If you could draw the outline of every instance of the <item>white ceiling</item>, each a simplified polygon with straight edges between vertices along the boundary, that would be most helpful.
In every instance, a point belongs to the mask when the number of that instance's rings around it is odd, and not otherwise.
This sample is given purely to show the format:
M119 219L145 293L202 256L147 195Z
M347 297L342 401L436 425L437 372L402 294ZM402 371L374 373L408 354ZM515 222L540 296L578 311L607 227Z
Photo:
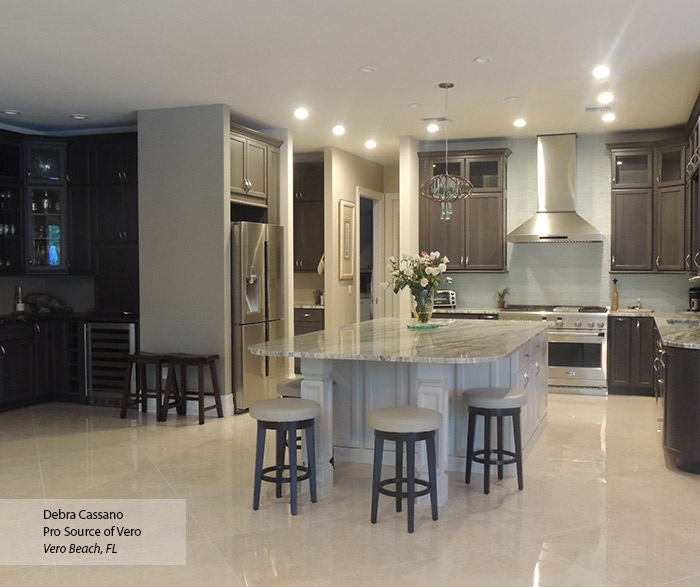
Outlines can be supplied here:
M686 122L700 87L700 0L347 0L65 0L7 0L0 16L0 108L21 110L19 117L0 114L0 126L43 132L71 131L134 125L138 110L225 102L240 120L258 128L292 128L296 153L332 145L385 164L397 162L400 135L429 140L422 117L444 116L444 94L437 84L446 80L456 84L449 94L449 138L524 136L558 132L601 133L674 126ZM605 89L614 92L616 121L606 124L583 108L596 105L596 96ZM593 80L591 69L606 62L613 73L606 83ZM312 113L306 121L296 121L292 111L302 104ZM334 136L330 129L339 122L348 129L343 137ZM73 121L67 115L78 112L90 115L88 121ZM529 121L522 130L511 126L517 116ZM379 144L373 152L363 146L370 137ZM472 60L486 54L492 61L481 66ZM361 66L377 67L373 74L360 73ZM520 96L517 102L506 102L505 97Z

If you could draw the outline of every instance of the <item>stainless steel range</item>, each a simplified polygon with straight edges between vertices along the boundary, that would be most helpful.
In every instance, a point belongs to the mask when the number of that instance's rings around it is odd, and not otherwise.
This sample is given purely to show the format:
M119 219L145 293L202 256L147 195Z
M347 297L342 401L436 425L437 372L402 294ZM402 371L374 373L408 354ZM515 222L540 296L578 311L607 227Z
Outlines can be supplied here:
M549 375L548 384L551 392L572 393L581 393L591 395L607 395L607 328L608 308L599 306L510 306L500 312L500 319L527 320L545 320L552 323L548 337Z

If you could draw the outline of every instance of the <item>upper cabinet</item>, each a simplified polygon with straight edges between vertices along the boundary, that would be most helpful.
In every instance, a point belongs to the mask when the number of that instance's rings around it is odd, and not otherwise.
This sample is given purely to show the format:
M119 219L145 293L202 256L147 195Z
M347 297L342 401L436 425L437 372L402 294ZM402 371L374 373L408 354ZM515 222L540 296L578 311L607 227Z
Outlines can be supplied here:
M688 205L685 186L686 161L684 143L667 143L661 144L656 143L613 145L607 145L611 152L612 218L611 245L611 272L682 272L690 269L690 235L686 212Z
M65 187L29 187L27 193L27 247L28 255L26 272L58 272L67 270L66 259L66 204Z
M65 182L65 144L60 142L38 141L27 141L25 145L25 164L27 185L63 185Z
M266 206L269 195L278 193L278 169L273 168L279 165L279 148L282 142L257 132L231 123L230 142L230 186L231 200L240 203L258 206Z
M324 252L324 162L316 162L312 163L294 163L294 202L294 271L299 272L313 272L317 270L318 264Z
M420 197L419 244L421 251L438 251L449 258L448 271L466 271L501 272L506 270L505 222L506 218L506 163L510 149L488 149L471 151L451 152L447 160L437 152L419 153L421 184L433 176L447 172L467 178L473 185L473 192L467 199L454 202L452 206L452 219L441 220L441 207L439 203Z
M138 179L137 174L138 167L137 150L137 144L135 139L125 140L116 138L112 140L108 139L104 142L97 142L91 145L90 159L91 183L96 184L136 183Z
M5 183L7 182L12 183L20 182L23 180L22 171L22 160L23 148L22 137L13 133L0 131L0 182Z

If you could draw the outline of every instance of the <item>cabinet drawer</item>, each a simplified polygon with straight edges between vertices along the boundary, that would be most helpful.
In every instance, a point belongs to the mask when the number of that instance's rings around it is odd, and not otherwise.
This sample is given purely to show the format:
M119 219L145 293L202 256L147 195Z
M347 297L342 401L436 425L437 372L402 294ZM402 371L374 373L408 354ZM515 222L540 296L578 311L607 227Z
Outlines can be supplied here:
M313 309L295 308L294 313L294 322L318 322L323 324L324 318L324 310L320 309Z

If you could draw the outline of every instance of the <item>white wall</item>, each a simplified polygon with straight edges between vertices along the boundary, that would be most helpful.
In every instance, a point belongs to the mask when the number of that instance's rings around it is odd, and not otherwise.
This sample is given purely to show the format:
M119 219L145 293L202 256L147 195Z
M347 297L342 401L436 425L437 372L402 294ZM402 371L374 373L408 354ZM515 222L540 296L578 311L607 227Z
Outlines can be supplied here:
M219 383L225 398L224 405L227 412L232 413L231 387L230 265L229 142L229 107L218 105L139 111L138 116L140 293L140 338L142 351L163 352L218 353L221 358L218 364Z
M661 310L686 309L687 303L688 275L630 275L609 273L611 220L610 183L610 155L605 143L623 140L647 140L663 136L647 134L623 137L582 135L577 138L577 212L603 233L603 243L507 244L508 272L504 274L453 274L453 287L458 293L458 305L463 307L496 308L495 290L508 286L511 292L506 302L514 304L536 303L610 305L613 277L619 279L620 307L633 305L640 296L644 307ZM454 142L450 149L509 147L512 152L507 162L508 170L507 233L537 212L536 138ZM422 145L421 150L440 149L433 143Z

